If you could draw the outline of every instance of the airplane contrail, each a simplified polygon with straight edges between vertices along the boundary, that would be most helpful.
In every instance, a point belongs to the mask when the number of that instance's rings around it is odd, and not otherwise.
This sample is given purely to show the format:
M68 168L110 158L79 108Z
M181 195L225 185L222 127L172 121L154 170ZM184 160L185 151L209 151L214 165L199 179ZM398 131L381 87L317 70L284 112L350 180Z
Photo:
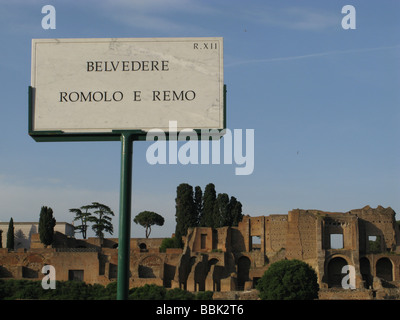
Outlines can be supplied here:
M356 49L336 51L331 51L327 52L317 53L302 55L295 56L281 57L262 59L258 59L246 60L230 63L224 66L229 67L247 64L258 63L265 63L285 61L305 59L309 58L318 57L341 54L354 53L385 50L389 49L400 48L400 45L395 45L393 46L382 47L368 48Z

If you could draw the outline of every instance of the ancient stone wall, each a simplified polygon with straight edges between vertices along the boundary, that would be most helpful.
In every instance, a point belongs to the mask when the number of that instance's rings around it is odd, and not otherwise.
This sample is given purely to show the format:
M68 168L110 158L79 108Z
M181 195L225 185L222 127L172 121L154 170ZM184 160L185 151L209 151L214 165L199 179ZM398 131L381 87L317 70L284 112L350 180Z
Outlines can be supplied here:
M190 238L189 246L190 246L191 251L198 252L205 252L210 251L215 247L217 246L218 238L217 234L215 231L214 233L212 228L204 227L201 227L190 230L189 232L192 232L193 235Z
M372 290L366 289L347 290L339 289L320 289L319 292L318 298L321 300L370 300L374 299L374 293Z
M360 249L365 252L369 252L368 239L371 236L379 236L382 240L382 251L391 250L395 250L396 246L399 242L399 237L398 226L395 221L395 212L390 208L384 208L379 206L375 209L368 206L361 209L351 210L350 213L360 218Z
M265 247L267 252L276 252L286 247L286 242L288 227L288 215L274 215L267 216L265 220L265 228L266 232L265 233L266 243Z
M232 236L230 237L231 245L230 247L231 251L236 252L241 252L246 251L246 247L242 230L237 227L233 227L232 226L230 234ZM240 226L242 225L240 224L239 224Z
M131 239L130 268L130 287L153 283L170 288L180 288L192 291L210 290L219 292L252 289L257 281L273 262L283 259L298 259L304 261L316 270L319 281L321 299L340 299L344 297L351 299L368 299L373 298L386 299L397 295L395 288L400 287L400 247L398 227L394 219L393 209L379 207L375 209L366 207L344 213L325 212L316 210L292 210L286 215L274 215L258 217L245 216L237 227L209 228L191 228L186 236L184 249L167 249L165 253L159 253L162 238L139 238ZM57 280L80 280L90 283L100 283L104 285L116 280L118 260L118 239L114 238L105 239L101 243L97 237L81 240L56 233L56 240L53 247L43 248L37 233L31 236L31 250L21 249L13 251L0 248L0 278L42 279L41 268L46 264L54 265L57 272ZM353 266L355 271L356 290L343 290L342 283L344 266ZM369 236L381 236L380 251L370 252L372 246ZM339 246L335 241L333 235L340 236ZM256 238L260 238L260 243L255 243Z
M288 217L288 232L286 246L286 252L288 259L308 259L316 257L316 233L317 229L316 224L316 218L313 214L303 210L296 209L289 212Z

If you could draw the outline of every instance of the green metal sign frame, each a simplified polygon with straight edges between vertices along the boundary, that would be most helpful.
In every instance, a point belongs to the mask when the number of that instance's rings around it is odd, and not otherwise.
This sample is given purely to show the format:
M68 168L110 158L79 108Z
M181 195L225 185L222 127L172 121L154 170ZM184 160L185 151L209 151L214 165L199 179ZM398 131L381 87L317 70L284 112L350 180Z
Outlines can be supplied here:
M65 133L62 131L33 131L34 112L35 88L29 85L29 116L28 131L30 136L37 142L62 142L85 141L121 141L121 160L120 183L119 216L118 264L117 287L117 300L128 300L129 284L130 246L131 222L131 204L132 182L132 167L133 141L146 141L146 132L141 130L114 130L110 133ZM223 128L220 130L226 129L226 84L223 87ZM201 135L201 129L195 129L199 140L203 138ZM170 138L167 131L166 140ZM212 139L208 135L207 139ZM173 138L176 139L176 134Z

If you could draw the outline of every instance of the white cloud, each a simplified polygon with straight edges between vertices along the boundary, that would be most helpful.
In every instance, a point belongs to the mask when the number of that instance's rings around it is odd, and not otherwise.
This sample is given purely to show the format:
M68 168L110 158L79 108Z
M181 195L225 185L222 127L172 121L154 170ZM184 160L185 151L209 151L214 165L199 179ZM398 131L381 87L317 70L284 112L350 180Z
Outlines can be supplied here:
M285 26L290 28L306 30L318 30L328 28L333 26L337 27L341 19L340 13L326 12L319 11L314 9L294 7L290 7L285 10L286 17L288 18L284 22Z
M331 27L340 25L341 19L340 11L336 13L323 11L314 8L294 7L275 8L269 7L255 11L245 12L249 20L260 23L290 29L305 30L309 31L316 30L322 30Z

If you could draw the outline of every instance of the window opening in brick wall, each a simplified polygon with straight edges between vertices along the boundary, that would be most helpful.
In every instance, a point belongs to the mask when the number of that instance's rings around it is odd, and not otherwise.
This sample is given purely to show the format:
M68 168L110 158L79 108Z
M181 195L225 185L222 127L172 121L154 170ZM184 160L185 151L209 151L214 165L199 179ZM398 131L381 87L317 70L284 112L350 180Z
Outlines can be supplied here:
M201 234L201 249L206 249L206 246L207 234Z
M251 249L252 251L257 250L261 250L261 237L259 236L252 236L251 239L252 243L251 244Z
M368 237L368 252L371 253L377 253L381 252L381 238L378 234L378 236L371 235L369 236Z
M141 243L139 244L140 252L147 252L148 250L147 249L147 245L145 243Z
M342 249L344 248L343 239L343 234L331 234L330 237L330 245L331 249Z
M376 264L376 276L384 280L389 281L393 281L393 265L390 259L385 257L379 259Z
M84 277L84 270L69 270L68 273L68 280L79 281L83 281Z

